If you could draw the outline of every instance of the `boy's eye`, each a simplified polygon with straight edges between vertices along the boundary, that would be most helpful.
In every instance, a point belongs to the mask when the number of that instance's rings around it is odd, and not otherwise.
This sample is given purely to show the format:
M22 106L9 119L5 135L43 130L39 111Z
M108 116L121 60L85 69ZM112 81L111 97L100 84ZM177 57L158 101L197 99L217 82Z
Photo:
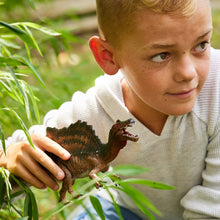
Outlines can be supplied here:
M157 63L165 61L169 56L168 53L161 53L159 54L158 54L152 57L152 61L155 62L159 62Z
M206 50L208 46L209 42L205 41L199 44L195 47L195 52L202 52Z

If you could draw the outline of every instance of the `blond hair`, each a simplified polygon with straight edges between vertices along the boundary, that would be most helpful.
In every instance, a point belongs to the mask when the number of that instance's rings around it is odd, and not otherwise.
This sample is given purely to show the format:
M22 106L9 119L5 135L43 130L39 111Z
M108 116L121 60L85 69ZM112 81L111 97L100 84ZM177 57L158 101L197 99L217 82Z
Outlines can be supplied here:
M118 46L120 44L120 40L123 34L129 34L134 23L134 19L137 12L146 8L157 13L173 13L178 12L185 16L189 16L195 12L197 5L197 0L96 0L97 8L97 14L100 33L102 37L114 46Z

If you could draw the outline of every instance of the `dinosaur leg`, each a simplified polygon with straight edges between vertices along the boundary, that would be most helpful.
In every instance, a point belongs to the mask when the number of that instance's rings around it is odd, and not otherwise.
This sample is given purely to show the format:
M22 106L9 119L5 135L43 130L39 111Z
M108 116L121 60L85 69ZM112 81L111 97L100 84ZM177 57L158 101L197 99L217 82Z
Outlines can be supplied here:
M96 180L95 185L95 186L97 189L102 186L101 181L103 180L101 179L97 176L97 173L100 171L106 170L104 171L108 170L107 169L105 164L100 164L100 165L92 170L91 171L89 174L89 176L91 179L95 179Z
M72 181L72 177L70 172L65 166L61 166L61 169L64 171L65 175L64 179L63 180L62 187L60 191L60 197L59 201L63 201L65 197L65 196L67 189L70 194L74 193L73 192L72 187L72 183L73 185L74 181Z
M98 168L96 168L94 169L89 173L89 177L93 180L96 180L95 185L95 186L97 189L103 185L100 183L101 179L97 176L97 173L101 170Z

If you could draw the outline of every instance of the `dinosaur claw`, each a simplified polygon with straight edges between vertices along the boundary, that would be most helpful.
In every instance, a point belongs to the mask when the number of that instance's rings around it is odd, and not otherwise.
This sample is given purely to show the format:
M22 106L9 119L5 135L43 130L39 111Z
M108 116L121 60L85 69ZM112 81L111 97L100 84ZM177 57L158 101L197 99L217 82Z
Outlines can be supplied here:
M96 189L97 189L103 186L100 182L96 182L95 185Z

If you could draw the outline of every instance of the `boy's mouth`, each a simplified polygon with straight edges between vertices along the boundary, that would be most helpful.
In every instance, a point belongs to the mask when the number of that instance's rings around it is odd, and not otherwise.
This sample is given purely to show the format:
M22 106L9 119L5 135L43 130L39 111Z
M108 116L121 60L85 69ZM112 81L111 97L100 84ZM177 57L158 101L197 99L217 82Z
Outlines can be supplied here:
M170 95L174 97L181 98L183 99L188 98L192 96L196 89L194 88L195 89L186 90L175 93L167 93Z

